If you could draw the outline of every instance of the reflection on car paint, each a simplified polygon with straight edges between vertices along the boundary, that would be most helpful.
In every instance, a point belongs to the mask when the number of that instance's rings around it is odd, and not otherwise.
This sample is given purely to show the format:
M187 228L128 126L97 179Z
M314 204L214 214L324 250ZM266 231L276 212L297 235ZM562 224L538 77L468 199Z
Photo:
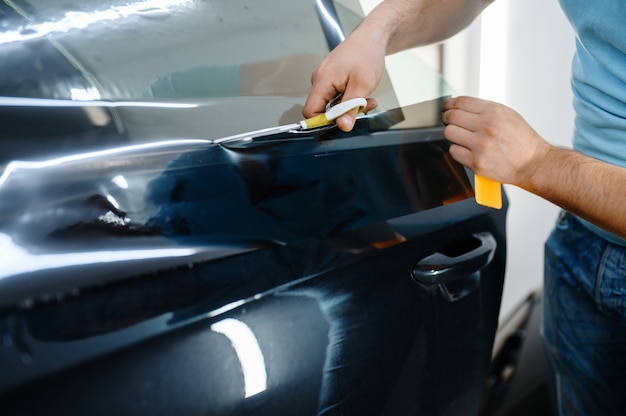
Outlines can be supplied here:
M145 0L121 5L112 5L108 8L95 10L67 13L54 19L50 19L39 23L32 23L19 27L14 30L4 30L0 35L0 44L5 44L13 42L22 42L40 39L53 34L63 34L73 30L83 30L90 25L100 23L108 24L108 22L133 16L166 16L171 13L170 8L175 7L184 7L195 0ZM89 97L97 99L100 97Z
M38 272L49 274L62 267L89 267L96 276L101 267L110 267L111 262L132 263L134 250L160 250L173 255L149 256L141 267L146 269L184 262L204 261L248 249L313 239L329 240L340 250L360 250L402 241L402 237L385 224L387 220L469 197L472 192L464 170L452 161L443 142L431 142L419 139L399 145L380 132L378 137L347 135L342 139L334 128L334 140L321 142L313 137L290 139L288 133L281 139L251 148L225 148L204 140L165 142L114 149L39 162L11 162L0 179L0 194L6 202L1 208L0 225L5 249L30 261L4 270L4 280L26 274L35 280ZM94 258L93 264L82 264L81 258ZM126 253L115 254L120 245L126 248ZM376 175L372 175L371 165L376 164ZM128 270L139 273L129 264ZM323 131L326 140L330 131Z
M0 197L6 202L0 207L1 261L5 263L0 280L0 305L22 311L0 324L25 366L41 355L56 355L54 345L62 343L65 358L70 350L83 361L109 350L132 344L138 333L156 335L208 319L219 318L275 294L314 299L321 318L326 324L315 337L328 338L327 354L320 362L320 381L317 406L319 415L357 404L345 404L346 386L358 381L360 372L352 365L344 368L344 354L359 345L375 322L360 323L361 318L347 318L346 311L364 308L357 292L342 293L329 282L307 288L307 280L349 264L355 256L403 244L407 239L394 220L473 196L465 170L450 158L435 112L418 128L398 134L389 130L412 119L408 108L359 120L352 133L346 134L333 127L302 134L286 133L226 146L215 146L211 140L178 140L119 147L37 161L9 161L0 179ZM19 376L24 380L51 369L44 362ZM260 393L260 384L244 380L244 394ZM354 355L364 362L373 358L366 350ZM238 255L246 252L246 265L238 261ZM237 351L239 365L249 361ZM56 366L71 362L57 358ZM107 344L96 342L106 334ZM109 290L97 291L104 284Z
M396 274L392 267L376 264L376 270L357 269L348 274L352 286L360 289L344 292L345 280L338 281L331 275L316 280L306 279L255 296L255 303L235 302L229 314L212 315L219 321L208 320L211 326L223 319L237 319L245 323L255 335L267 367L266 395L277 394L283 382L297 382L297 367L282 368L280 362L307 355L307 371L319 371L319 385L308 386L304 389L315 400L316 414L332 414L341 409L348 409L356 413L379 408L385 395L380 392L391 388L393 378L409 353L426 359L436 355L449 356L445 342L433 344L420 344L421 351L412 350L411 344L413 337L453 324L440 317L426 317L417 312L427 305L432 309L440 301L435 292L412 290L414 296L407 298L398 294L412 287L398 284L409 280L377 279L381 267L390 268L389 273ZM200 311L211 309L207 289L212 285L216 295L235 290L241 295L240 284L253 293L260 289L249 286L254 281L246 278L233 282L234 277L289 275L318 276L339 258L348 263L350 258L315 244L302 243L275 248L247 259L247 267L237 262L236 257L217 263L175 270L145 279L127 281L118 285L118 290L102 291L85 290L80 296L66 297L62 303L50 302L22 312L24 319L20 326L27 342L22 353L26 358L26 351L33 351L34 357L43 352L50 354L56 349L66 357L84 357L85 353L96 354L139 337L187 327L195 321L202 326L205 319ZM200 376L204 367L219 371L226 363L219 363L220 350L212 349L201 366L204 342L195 341L177 331L182 355L194 351L195 368L186 367L180 355L160 357L158 361L177 363L169 369L168 377L176 377L182 371ZM306 345L293 340L285 342L275 332L279 327L283 337L291 319L309 319L297 325L307 325ZM403 334L388 340L395 353L381 357L370 347L382 332ZM216 391L228 393L214 399L214 403L235 405L238 394L245 395L245 383L240 394L237 385L226 385ZM375 311L388 310L389 302L393 302L394 320L378 318ZM151 318L146 314L150 309L164 307L178 313L167 313ZM109 372L105 360L102 367L94 369L104 381L116 374ZM378 377L364 383L364 374L378 362ZM285 301L292 303L290 309L294 314L301 308L302 312L290 317L279 314ZM140 320L132 327L117 326L130 317ZM478 299L458 305L461 310L470 310ZM98 318L106 341L90 331L98 328ZM142 348L142 355L154 359L150 347ZM428 408L430 401L417 391L422 405ZM129 360L140 359L131 350L123 355ZM160 347L158 354L173 354L172 349ZM258 268L271 272L263 275L255 273ZM87 308L93 312L88 315L77 313ZM463 368L467 377L476 369ZM228 366L241 365L241 359L237 359L238 364L229 361ZM307 267L296 260L306 258ZM480 368L480 362L473 361L473 368ZM124 367L138 365L131 360ZM314 354L327 351L322 358ZM232 372L244 374L244 369ZM219 283L220 276L226 279Z
M211 329L226 336L231 342L239 360L243 374L245 391L244 398L250 397L265 391L267 386L267 375L264 358L257 339L252 330L242 321L231 318L226 318L211 325Z

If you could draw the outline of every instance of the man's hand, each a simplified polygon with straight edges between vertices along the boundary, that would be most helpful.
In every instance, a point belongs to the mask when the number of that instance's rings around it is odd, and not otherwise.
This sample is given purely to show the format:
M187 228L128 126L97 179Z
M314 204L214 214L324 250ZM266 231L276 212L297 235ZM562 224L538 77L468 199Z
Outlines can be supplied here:
M411 48L439 42L457 33L469 24L493 0L384 0L377 5L348 37L330 53L313 74L311 91L303 109L303 115L308 118L324 112L326 104L332 100L339 94L343 94L342 101L364 96L368 101L366 112L378 106L376 100L369 97L379 84L384 70L385 56ZM344 131L352 130L356 117L356 110L338 119L336 124Z
M552 146L539 136L531 126L517 113L504 105L471 97L459 97L449 99L444 103L442 119L445 124L444 135L451 143L450 154L460 163L470 168L473 172L501 183L513 184L526 189L530 187L535 166L542 161Z
M303 109L303 115L308 118L324 112L326 104L332 101L338 94L342 94L342 101L360 97L367 97L374 91L381 79L384 70L385 44L373 42L369 36L359 36L358 29L353 34L329 54L321 63L312 76L312 87ZM352 130L357 116L356 109L336 119L336 123L341 130L346 131ZM365 112L369 111L377 106L377 100L368 97Z
M551 145L538 135L519 114L504 105L469 97L451 98L444 103L442 119L447 125L444 130L444 136L451 142L450 153L455 159L478 174L498 182L516 185L545 199L621 237L626 239L626 168L613 165L572 150Z

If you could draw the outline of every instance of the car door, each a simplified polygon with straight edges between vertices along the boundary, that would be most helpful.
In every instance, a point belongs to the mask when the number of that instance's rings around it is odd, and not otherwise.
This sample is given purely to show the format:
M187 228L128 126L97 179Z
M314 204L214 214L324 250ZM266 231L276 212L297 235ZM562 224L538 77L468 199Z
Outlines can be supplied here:
M116 4L88 3L95 23L53 34L52 48L76 64L77 73L61 82L67 88L77 78L91 83L82 90L95 95L85 100L53 96L23 96L5 91L0 112L21 114L21 118L7 118L14 132L28 131L27 115L59 111L51 125L74 127L59 137L76 146L59 150L52 146L59 136L41 134L1 137L12 156L4 156L0 188L0 302L0 399L7 414L122 414L309 415L475 414L479 406L496 327L504 273L506 200L502 211L475 204L470 173L450 157L439 117L443 97L426 96L414 104L398 106L390 83L382 82L383 108L358 120L355 130L345 134L333 126L302 132L295 131L217 145L211 139L298 117L304 91L278 92L257 79L249 95L203 91L206 75L223 80L244 66L222 64L217 72L196 61L198 49L185 50L183 40L193 38L202 52L207 38L197 40L202 22L211 22L214 36L238 35L224 40L240 47L280 33L270 50L327 50L333 43L328 27L340 6L327 2L270 1L261 6L213 1L151 4L137 2L134 14ZM84 38L95 33L118 43L100 48L100 70ZM131 76L113 65L134 53L142 56L128 65L145 71ZM133 45L128 36L164 34L164 27L180 29L172 39L145 38ZM32 3L17 14L33 17L55 3ZM271 23L258 19L270 11L288 27L288 38ZM95 146L83 144L98 125L109 127ZM276 58L261 61L270 66L272 74L287 60ZM28 152L43 140L52 150ZM90 125L83 130L74 120L77 113ZM113 21L117 31L107 33Z

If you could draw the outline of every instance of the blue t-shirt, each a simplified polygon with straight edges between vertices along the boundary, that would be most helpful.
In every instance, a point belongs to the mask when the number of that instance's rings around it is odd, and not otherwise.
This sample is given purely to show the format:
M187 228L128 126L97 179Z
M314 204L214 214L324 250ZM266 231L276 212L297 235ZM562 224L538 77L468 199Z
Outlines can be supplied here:
M572 87L574 99L573 103L576 114L573 145L576 150L593 157L626 168L626 0L559 0L562 8L574 29L576 36L576 50L572 66ZM590 228L609 240L626 246L626 241L583 221Z

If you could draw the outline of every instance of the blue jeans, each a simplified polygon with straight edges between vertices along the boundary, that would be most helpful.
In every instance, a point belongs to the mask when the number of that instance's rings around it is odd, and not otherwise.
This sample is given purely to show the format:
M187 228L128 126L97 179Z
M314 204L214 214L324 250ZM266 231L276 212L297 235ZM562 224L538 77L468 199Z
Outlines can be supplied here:
M546 244L545 265L543 333L551 363L555 372L557 403L559 415L578 415L593 416L626 415L626 247L612 244L587 229L571 214L561 213L556 226Z

